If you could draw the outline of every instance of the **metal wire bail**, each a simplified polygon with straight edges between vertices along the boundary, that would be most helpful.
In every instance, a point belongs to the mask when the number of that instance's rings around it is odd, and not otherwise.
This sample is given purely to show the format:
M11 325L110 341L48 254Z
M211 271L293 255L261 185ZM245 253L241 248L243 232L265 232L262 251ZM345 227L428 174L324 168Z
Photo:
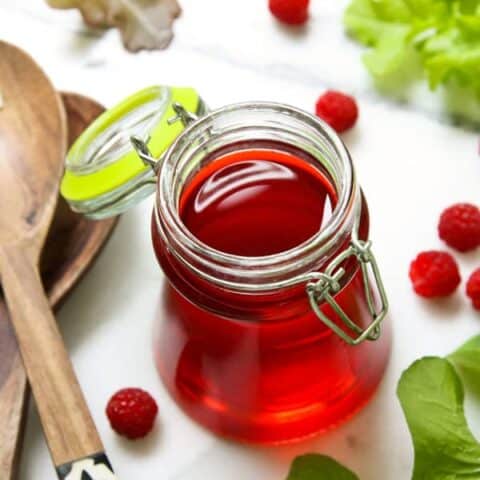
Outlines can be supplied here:
M161 160L154 157L149 148L148 145L149 138L145 141L136 136L131 136L130 141L137 154L144 164L148 166L157 174L161 164ZM185 109L183 105L178 102L173 102L172 107L176 115L176 116L167 120L168 125L172 125L180 120L185 128L190 124L196 121L199 117Z
M196 121L199 117L193 113L186 110L184 106L178 102L173 102L172 107L176 115L173 117L167 120L168 125L172 125L178 121L181 121L184 126L186 127L190 124Z
M157 159L153 155L148 147L147 143L138 137L134 136L130 136L130 141L140 159L142 160L144 164L150 166L155 173L157 173L159 167L159 163Z
M311 306L318 318L346 342L351 345L357 345L366 340L375 341L381 336L381 324L388 311L388 300L376 260L373 254L371 241L360 241L355 231L349 247L336 257L323 273L318 274L318 280L307 282L306 289ZM367 328L363 329L353 322L335 300L334 295L340 291L341 287L340 281L346 272L340 265L351 256L355 256L360 265L367 302L372 321ZM334 312L353 334L349 335L322 311L319 304L324 301L330 305ZM380 311L376 309L369 272L369 267L373 275L375 285L380 297Z

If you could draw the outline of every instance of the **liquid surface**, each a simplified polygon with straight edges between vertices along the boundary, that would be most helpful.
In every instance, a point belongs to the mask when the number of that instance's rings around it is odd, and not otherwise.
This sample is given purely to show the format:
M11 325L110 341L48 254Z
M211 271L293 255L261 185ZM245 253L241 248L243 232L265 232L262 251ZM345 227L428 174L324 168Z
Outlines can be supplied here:
M274 254L289 250L307 241L323 228L331 216L335 196L330 182L324 174L293 154L280 151L260 149L251 149L225 154L195 176L182 195L180 205L181 218L189 230L202 242L225 253L254 257Z

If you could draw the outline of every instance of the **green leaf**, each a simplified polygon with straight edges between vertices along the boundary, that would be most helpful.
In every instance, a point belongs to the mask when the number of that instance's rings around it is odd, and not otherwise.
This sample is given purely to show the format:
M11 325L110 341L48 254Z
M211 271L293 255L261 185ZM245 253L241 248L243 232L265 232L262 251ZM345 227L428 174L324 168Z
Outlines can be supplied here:
M408 70L411 63L411 56L416 54L409 44L409 39L412 34L412 15L404 0L354 0L345 13L344 20L348 33L363 44L374 47L366 53L363 60L367 68L374 78L379 81L389 80L393 75L400 74L404 66Z
M347 9L344 16L344 23L348 33L361 43L374 46L378 44L384 35L390 35L392 31L400 29L402 31L407 28L410 20L410 14L402 0L382 0L378 1L364 0L353 0Z
M465 373L467 380L477 392L480 391L480 335L468 341L448 357L451 362L463 373Z
M480 37L480 3L476 0L477 6L472 10L469 8L464 8L460 5L457 6L455 14L455 21L460 33L467 39L475 41Z
M398 27L383 35L379 41L376 49L372 49L364 55L364 62L373 77L379 78L386 77L399 71L409 61L406 57L412 54L407 45L406 40L410 32L407 27Z
M290 471L287 480L360 480L357 476L330 457L314 454L309 454L295 458Z
M398 23L409 23L412 19L412 15L411 10L406 3L408 3L404 0L370 0L370 2L374 11L378 17L384 19L382 20Z
M416 16L425 19L439 18L446 17L450 14L452 6L453 0L405 0L405 2L408 6L415 17Z
M480 0L352 0L345 13L344 21L347 32L359 42L372 48L364 55L364 63L379 87L387 84L395 77L414 80L423 77L427 79L431 88L435 89L442 84L447 90L455 90L458 86L480 96ZM417 70L420 63L423 75L419 76ZM392 82L396 84L402 87L402 82Z
M452 80L467 87L476 88L480 83L480 45L475 48L467 48L460 50L452 50L451 52L437 55L426 61L425 66L431 87L435 88L442 83Z
M480 479L480 445L474 437L469 428L464 413L464 390L460 379L454 368L448 360L434 357L427 357L413 363L403 374L398 384L397 393L405 415L413 441L415 454L414 470L412 480L450 480L463 479L476 480Z
M478 0L460 0L459 5L459 9L461 13L468 14L475 14L475 13L479 14L480 12L480 1Z

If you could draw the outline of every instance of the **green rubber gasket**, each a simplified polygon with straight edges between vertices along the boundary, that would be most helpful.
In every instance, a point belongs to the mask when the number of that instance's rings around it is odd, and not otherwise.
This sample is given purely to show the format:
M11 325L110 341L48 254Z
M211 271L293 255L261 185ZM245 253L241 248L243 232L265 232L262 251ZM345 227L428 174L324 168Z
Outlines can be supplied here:
M154 157L158 158L162 155L185 128L181 122L176 122L172 125L168 125L168 119L175 116L175 112L172 106L174 102L179 102L189 111L196 112L199 106L200 98L197 92L191 88L165 87L153 86L140 91L127 98L112 108L100 115L80 136L69 151L67 158L74 158L81 154L95 138L125 115L133 110L157 97L163 88L170 88L170 101L164 113L150 133L148 146ZM121 187L150 168L143 163L133 148L113 163L109 164L97 171L85 174L77 173L67 170L64 175L60 190L62 195L67 201L76 202L91 200Z

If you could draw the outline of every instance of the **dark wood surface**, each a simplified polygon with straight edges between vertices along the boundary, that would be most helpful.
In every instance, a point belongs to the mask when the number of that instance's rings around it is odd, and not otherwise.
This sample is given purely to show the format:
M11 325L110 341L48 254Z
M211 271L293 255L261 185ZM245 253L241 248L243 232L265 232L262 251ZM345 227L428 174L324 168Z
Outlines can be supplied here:
M12 218L22 219L12 228L5 229L6 215L0 217L0 239L3 245L2 264L7 275L11 275L10 299L19 308L18 301L22 303L29 280L34 284L28 307L31 311L41 314L43 309L41 292L37 291L35 272L31 267L48 230L48 209L55 205L56 197L49 199L49 189L55 190L56 162L46 161L44 167L52 170L50 182L39 174L38 185L30 185L32 174L23 164L23 170L12 176L10 160L15 159L17 169L23 153L13 150L12 143L24 139L29 149L39 149L41 154L55 157L56 154L64 156L63 142L58 140L57 147L43 145L45 138L57 135L67 136L62 124L63 108L59 108L59 115L47 115L41 108L56 110L58 99L51 94L51 86L37 67L21 52L0 42L0 88L4 97L5 107L0 114L0 181L3 192L0 197L7 199L5 190L12 182L6 182L21 173L27 182L19 187L24 192L33 189L27 203L14 192L13 196L21 203L10 211ZM62 200L57 207L53 224L49 230L47 244L42 257L42 276L52 304L58 304L69 291L98 253L115 224L115 219L104 222L91 222L71 212ZM0 478L8 480L14 476L26 396L26 380L3 302L0 302ZM50 446L57 463L70 460L69 456L101 448L101 444L87 419L86 445L74 445L73 450L66 439L58 435L60 425L54 423L50 432ZM102 110L99 105L80 96L69 95L64 97L71 127L69 133L69 142ZM47 122L42 131L24 138L22 131L27 126L37 125L39 120ZM27 74L35 92L22 92L22 82ZM19 234L24 234L28 241L12 249L10 245ZM73 423L73 428L85 429L84 417L80 416ZM19 115L14 117L8 109L10 100L14 102ZM53 407L59 398L44 398ZM48 396L49 392L37 386L37 393ZM27 124L26 119L33 110L34 117ZM13 96L23 93L21 101ZM47 227L38 227L39 223L46 222ZM22 275L17 275L22 269L26 269ZM69 398L75 400L77 392ZM34 94L35 100L27 100ZM17 296L14 289L21 290ZM21 66L25 60L28 66ZM65 415L59 422L65 422Z

